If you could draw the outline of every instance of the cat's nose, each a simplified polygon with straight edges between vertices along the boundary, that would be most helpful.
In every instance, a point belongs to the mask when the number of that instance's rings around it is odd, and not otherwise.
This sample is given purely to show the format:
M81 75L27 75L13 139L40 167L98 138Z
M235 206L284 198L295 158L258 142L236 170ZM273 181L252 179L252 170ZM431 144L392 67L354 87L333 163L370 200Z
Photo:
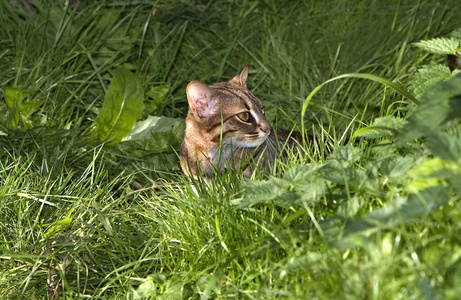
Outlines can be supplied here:
M269 123L260 123L259 125L261 132L262 130L265 134L269 135L271 130L271 127Z

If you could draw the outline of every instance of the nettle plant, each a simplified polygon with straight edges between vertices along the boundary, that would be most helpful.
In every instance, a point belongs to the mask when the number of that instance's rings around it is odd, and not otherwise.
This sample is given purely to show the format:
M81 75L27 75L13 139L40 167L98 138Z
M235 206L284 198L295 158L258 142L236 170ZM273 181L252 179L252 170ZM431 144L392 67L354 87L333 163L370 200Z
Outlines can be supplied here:
M413 90L414 94L417 99L420 99L427 90L436 83L450 78L461 72L461 52L461 27L451 33L449 37L437 38L422 41L412 44L415 46L427 52L443 56L445 56L447 64L434 64L422 66L414 75L410 83L410 86Z
M329 208L334 211L332 215L322 219L316 226L333 246L343 249L359 245L370 232L379 228L391 228L420 218L442 206L449 205L450 200L458 200L461 193L461 131L459 126L461 118L461 75L458 69L458 59L460 55L461 30L457 30L448 38L438 38L414 44L424 50L433 53L447 55L450 63L456 62L451 68L441 64L424 66L415 73L411 82L412 94L384 78L368 74L344 74L325 83L341 78L362 78L380 82L401 94L410 101L408 114L404 117L393 115L390 108L385 116L377 118L368 126L358 130L352 135L368 142L368 146L347 145L337 149L322 163L295 166L287 170L281 178L272 177L267 181L249 181L243 198L233 201L236 205L242 208L259 203L273 203L279 206L302 210L306 209L313 219L311 207L331 203L325 199L336 199L337 206ZM370 210L364 208L372 203L381 204ZM305 107L312 96L310 94L306 100Z

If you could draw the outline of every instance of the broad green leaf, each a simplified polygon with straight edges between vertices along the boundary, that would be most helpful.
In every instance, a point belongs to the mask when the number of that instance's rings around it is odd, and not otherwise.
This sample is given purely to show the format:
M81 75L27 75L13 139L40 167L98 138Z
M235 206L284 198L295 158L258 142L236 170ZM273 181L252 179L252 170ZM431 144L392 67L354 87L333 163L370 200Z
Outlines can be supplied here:
M295 197L294 201L290 199L290 197L285 198L281 197L277 199L276 203L281 206L288 207L296 206L303 207L318 202L321 196L323 196L327 190L327 185L325 180L319 177L315 176L304 182L300 182L294 185L293 190L287 193L294 193Z
M347 168L343 168L337 165L329 164L321 169L319 173L323 178L335 183L342 185L347 185L352 188L359 189L366 184L369 180L366 171L359 169Z
M411 176L416 178L421 177L429 177L429 176L443 168L448 168L451 166L453 166L452 162L446 161L440 158L436 157L435 158L431 158L427 159L423 162L415 166L410 170L408 174Z
M19 106L20 103L22 103L23 99L30 94L29 93L29 92L23 88L15 87L5 87L4 90L4 98L8 108L12 109L15 106Z
M450 184L450 185L458 194L459 196L461 193L461 172L456 172L458 173L451 174L453 175L449 177L448 180Z
M308 165L303 165L295 166L290 169L284 174L283 179L284 180L291 183L291 187L280 197L279 197L274 201L277 205L285 207L291 207L295 206L304 207L307 205L317 202L326 191L326 182L324 179L317 176L316 172L324 167L326 165L318 165L310 164Z
M439 297L437 297L434 289L429 279L425 276L420 280L419 285L419 290L423 299L436 299Z
M8 115L8 119L7 123L10 128L23 128L27 129L40 124L34 124L41 122L36 122L32 119L32 115L37 112L44 102L43 100L27 100L27 97L31 94L23 88L15 87L4 87L4 98L7 105L9 109Z
M25 101L20 104L20 110L21 114L24 118L29 119L33 113L37 112L44 102L43 100L28 100L30 101Z
M232 202L239 207L245 207L260 203L272 203L284 207L304 207L317 201L326 191L326 184L325 180L312 174L323 167L322 165L303 165L296 166L286 172L283 178L272 177L266 181L252 181L248 182L245 196L241 199Z
M451 38L433 38L435 39L427 40L423 40L419 42L412 44L420 48L423 50L431 53L444 55L445 54L454 54L455 52L459 47L459 42L457 39Z
M419 101L421 98L435 83L448 79L459 72L458 70L452 73L448 67L440 64L435 65L426 65L419 69L413 76L409 84L412 89L415 96Z
M360 208L360 200L357 195L355 195L349 199L348 200L343 202L338 208L336 212L336 215L342 218L347 219L354 217L356 215Z
M384 117L376 118L373 122L369 127L362 128L356 131L353 135L354 137L359 136L357 137L376 138L381 138L391 136L405 125L406 121L402 118L390 116L386 116Z
M148 114L152 114L156 112L161 106L163 106L167 98L168 93L170 89L170 84L168 83L160 86L152 87L148 92L147 90L146 94L149 98L151 98L146 101L146 110Z
M427 142L427 146L435 156L437 156L445 160L449 160L456 161L461 158L461 138L455 134L451 134L447 132L438 132L435 131L426 133Z
M457 40L461 42L461 28L458 28L454 30L454 31L450 33L450 37Z
M349 145L346 145L336 150L329 156L326 164L319 172L320 176L325 179L342 185L348 185L358 189L360 187L369 179L365 171L361 169L351 168L363 155L363 149Z
M139 151L140 157L153 153L172 152L178 149L184 137L185 125L184 119L177 118L149 116L146 120L138 121L128 135L124 137L118 146L129 154L133 151Z
M232 202L239 207L245 207L260 203L272 203L284 207L303 207L315 203L325 193L326 189L325 181L318 177L314 177L310 180L301 184L292 185L290 182L274 177L267 181L252 181L248 184L245 198Z
M283 179L293 183L304 182L308 180L314 173L323 167L325 166L321 164L314 165L316 164L303 164L305 165L301 165L295 166L286 171L284 175L283 174Z
M346 145L336 150L330 155L328 156L328 160L339 164L344 167L350 166L356 162L362 157L363 153L363 149L349 145Z
M450 107L451 110L448 116L445 120L445 122L448 122L453 120L457 121L461 119L461 94L455 95L457 96L452 97L448 100Z
M99 114L95 121L95 128L93 135L97 138L99 142L106 142L109 146L113 146L120 142L132 129L137 120L141 118L144 107L144 91L140 80L138 76L123 68L116 70L104 100L104 102Z
M14 129L18 127L18 125L20 118L20 106L25 98L28 94L27 90L17 87L4 87L4 98L7 105L9 109L7 126Z
M388 140L382 140L375 143L374 143L371 149L371 151L375 156L380 157L385 157L394 156L398 148L395 144L395 143Z
M247 187L245 196L241 199L233 203L240 207L245 207L253 205L259 203L271 203L275 199L280 196L281 196L291 187L291 183L288 181L274 177L272 177L266 181L249 181Z
M63 219L56 222L53 226L49 228L45 234L46 237L51 238L55 237L57 235L65 230L70 227L71 223L72 223L71 216L76 207L75 207L70 210L70 211L67 216Z
M135 124L132 130L113 150L119 155L128 155L131 157L141 158L138 164L146 168L161 170L167 170L178 169L178 158L175 150L179 149L179 147L184 137L185 123L183 119L178 118L160 117L150 116L146 120L140 121Z
M139 286L134 293L136 297L134 298L149 299L161 299L159 300L168 299L182 299L188 297L184 297L184 293L183 282L180 280L172 280L167 278L164 274L160 273L154 273L156 274L149 275Z
M433 187L441 186L442 185L441 181L437 178L425 177L424 178L420 177L411 181L406 187L406 191L410 192L411 193L415 193L422 190Z
M286 275L290 271L299 270L303 270L308 269L314 264L322 263L325 259L325 254L320 253L316 252L309 252L305 253L301 254L303 255L293 257L289 260L287 264L282 267L283 271L282 271L280 276L282 277Z
M426 215L448 202L449 198L448 187L438 186L422 190L420 193L414 194L407 198L400 197L388 203L383 207L369 213L365 216L355 218L347 222L345 226L341 237L331 239L331 244L340 249L346 249L361 244L361 235L366 234L371 230L378 230L382 228L386 228L393 227L399 224L404 224Z
M459 112L461 107L459 104L459 95L461 95L461 74L446 81L443 81L436 84L423 96L421 102L413 112L405 126L400 131L396 141L397 145L403 145L408 142L426 135L426 133L436 130L440 130L441 125L450 120L456 120L461 118L461 114L453 112Z
M406 157L396 156L392 156L394 157L389 157L380 162L379 170L386 176L391 178L400 177L407 173L407 171L413 167L415 163L415 159L410 156Z
M157 284L155 284L153 280L150 276L144 280L138 287L135 294L138 298L148 297L152 297L157 295L158 293L158 288Z
M413 167L408 173L408 174L413 180L406 186L406 190L410 192L415 193L426 188L430 187L443 185L443 181L447 180L454 183L458 181L451 178L461 177L461 166L459 161L456 162L444 160L438 157L434 157L426 160L420 164ZM456 184L452 186L456 189Z

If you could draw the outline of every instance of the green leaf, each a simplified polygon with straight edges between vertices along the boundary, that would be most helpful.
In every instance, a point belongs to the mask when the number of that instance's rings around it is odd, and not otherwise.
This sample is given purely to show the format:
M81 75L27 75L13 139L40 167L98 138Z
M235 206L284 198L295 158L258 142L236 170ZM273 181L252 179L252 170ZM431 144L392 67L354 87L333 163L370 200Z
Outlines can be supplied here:
M29 93L26 89L17 87L5 87L4 90L4 98L8 108L12 109L13 107L17 106L22 102L25 97L29 95Z
M311 164L304 164L306 165L301 165L295 166L286 171L283 177L283 179L293 183L296 184L301 183L306 181L316 172L323 167L324 167L324 165L318 164L319 165Z
M420 101L422 97L435 83L448 79L454 75L459 73L459 70L457 70L452 73L448 67L440 64L435 65L426 65L419 69L413 76L409 84L412 89L415 96Z
M4 87L4 98L7 105L9 109L8 115L7 126L14 129L18 127L18 125L20 118L20 107L22 103L24 98L29 94L27 90L17 87Z
M393 227L399 224L404 224L426 215L448 202L449 198L448 188L443 186L429 187L417 194L413 194L408 198L401 197L388 203L383 207L367 214L367 216L355 218L347 222L344 228L342 236L338 238L332 238L331 241L332 246L342 249L346 249L361 244L361 239L360 235L366 234L371 230L377 230L383 228Z
M409 157L393 156L394 157L389 157L380 162L379 170L387 177L394 178L403 176L409 170L413 167L415 163L415 159L409 155Z
M178 169L178 158L175 150L179 149L184 136L185 127L185 123L183 119L178 118L160 117L150 116L145 120L139 121L135 124L131 132L126 136L122 140L113 150L117 155L121 155L140 158L138 164L145 168L160 170L167 170Z
M419 42L412 44L420 48L423 50L431 53L444 55L445 54L454 54L456 50L457 50L459 46L459 42L457 39L451 38L433 38L435 39L427 40L423 40Z
M248 182L245 196L241 199L232 202L239 207L245 207L260 203L273 203L279 206L286 207L304 207L317 201L326 191L326 184L325 180L313 174L323 167L323 165L303 165L296 166L287 171L282 179L273 177L266 181L252 181Z
M432 153L436 156L440 157L444 160L448 160L456 161L461 158L461 138L452 134L445 132L437 132L433 131L435 132L430 132L426 134L427 140L427 146Z
M323 178L341 185L347 185L355 189L355 188L360 189L363 185L367 183L369 179L367 175L366 171L359 169L347 168L343 168L337 165L329 164L321 170L320 174Z
M461 28L458 28L454 30L454 31L450 33L450 37L457 40L461 42Z
M31 117L35 112L37 112L44 102L43 100L27 100L27 97L31 95L28 91L23 88L15 87L4 87L4 98L7 105L9 109L7 125L11 128L31 128L36 125Z
M54 225L49 228L45 234L46 237L51 238L55 237L56 236L60 233L64 231L68 228L69 228L72 222L71 217L72 214L76 207L73 207L68 214L64 219L57 221Z
M99 114L95 121L95 129L93 134L99 142L106 142L109 146L113 146L120 142L124 136L130 132L137 120L141 118L144 107L144 91L140 80L138 76L123 68L116 70L104 100L104 102Z
M180 280L171 279L167 278L164 274L160 273L156 273L148 276L139 286L135 292L135 298L161 299L178 299L189 298L184 296L184 292L188 290L183 287L183 282Z
M353 135L354 137L358 136L368 138L380 138L387 137L392 135L404 126L406 122L404 119L398 117L388 116L376 118L373 122L369 127L362 128L356 131Z
M429 89L427 93L422 98L421 102L413 112L405 126L400 131L396 141L397 146L401 146L408 142L426 135L427 133L440 130L442 125L451 120L456 120L461 118L461 101L460 97L461 93L461 74L446 81L439 82Z
M271 203L275 199L283 195L291 187L291 183L288 181L274 177L272 177L266 181L257 181L259 180L249 181L248 183L245 196L243 198L233 202L233 203L239 207L245 207L253 205L259 203Z
M461 194L461 172L459 172L454 175L449 177L448 180L450 184L450 186L459 194L457 195Z
M430 187L443 185L445 180L452 182L452 186L456 189L459 187L455 183L459 181L455 179L461 177L461 167L460 162L448 161L442 159L438 157L428 159L412 168L407 174L413 179L406 187L406 190L412 193L415 193L426 188Z
M363 149L349 145L346 145L333 152L332 154L328 156L328 160L339 164L344 167L348 167L356 162L362 157L363 153Z
M349 145L345 146L340 148L333 152L328 158L322 169L318 173L321 177L329 181L343 185L347 185L354 188L361 188L369 179L366 170L355 168L355 163L359 161L363 154L363 149ZM367 183L371 185L371 181Z
M136 291L136 295L138 298L147 297L152 297L157 295L158 293L158 287L151 277L148 277L139 285Z
M327 190L327 186L326 181L322 178L314 176L307 181L301 183L295 184L293 188L292 192L288 192L289 194L294 193L294 201L289 197L285 198L281 197L276 202L279 206L288 207L293 207L297 206L302 207L306 207L306 205L314 204L319 201L320 197L321 197L325 194Z
M118 147L127 153L130 153L136 150L139 156L140 157L154 153L172 152L178 149L184 138L185 126L184 119L176 118L149 116L146 120L138 121L128 135L124 137Z
M151 89L150 90L146 92L146 94L150 99L146 101L146 110L148 114L152 114L156 112L161 106L163 106L166 101L168 93L171 87L169 83L159 86L155 87L151 87Z
M355 195L346 201L343 202L338 208L336 212L336 215L342 218L347 219L354 217L358 212L360 208L360 200L357 196L356 193Z

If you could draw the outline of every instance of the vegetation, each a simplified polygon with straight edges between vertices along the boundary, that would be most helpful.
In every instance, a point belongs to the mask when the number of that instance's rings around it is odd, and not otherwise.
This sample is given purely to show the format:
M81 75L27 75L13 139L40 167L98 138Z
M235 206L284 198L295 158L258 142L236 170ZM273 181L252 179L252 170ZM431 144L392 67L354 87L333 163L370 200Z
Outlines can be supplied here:
M461 292L461 127L461 77L457 75L461 39L458 1L271 1L126 1L40 1L0 1L0 239L0 294L9 299L80 298L180 298L456 299ZM257 174L246 183L239 172L227 173L208 184L194 179L195 192L187 177L180 173L176 153L182 139L187 105L184 88L191 79L211 83L230 79L246 65L250 65L249 88L263 101L268 119L275 127L298 130L317 138L304 155L291 155L288 163L278 163L269 177ZM447 54L450 68L444 65Z

